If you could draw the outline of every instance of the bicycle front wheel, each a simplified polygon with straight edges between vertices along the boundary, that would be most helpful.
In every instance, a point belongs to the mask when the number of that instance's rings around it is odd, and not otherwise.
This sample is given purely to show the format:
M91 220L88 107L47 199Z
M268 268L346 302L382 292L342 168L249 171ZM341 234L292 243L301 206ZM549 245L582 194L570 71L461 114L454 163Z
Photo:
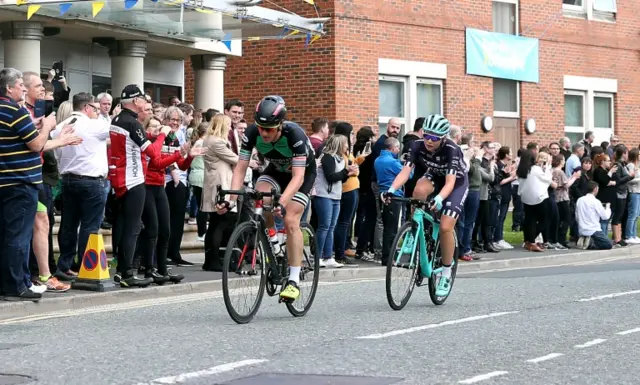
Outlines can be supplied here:
M300 225L303 237L303 254L299 285L300 295L298 299L291 303L287 302L286 307L291 314L296 317L302 317L308 312L314 300L317 290L320 272L319 261L319 257L316 252L315 239L315 234L311 226L305 223Z
M243 222L233 232L227 245L224 257L222 278L224 302L227 310L232 319L239 324L244 324L250 322L259 309L264 293L266 281L266 275L265 270L268 245L264 234L258 233L256 238L257 227L251 222ZM247 294L243 295L246 288Z
M449 293L445 296L436 296L436 289L438 281L438 278L434 273L429 279L428 283L430 299L436 305L443 305L451 293L454 284L458 266L458 239L455 229L453 233L455 246L454 253L454 261L451 273L451 279ZM435 249L435 255L432 264L434 270L438 268L442 267L442 256L440 240L438 239Z
M399 230L392 244L390 254L387 259L386 286L386 292L388 303L393 310L401 310L408 302L415 286L419 263L419 248L415 247L415 253L413 245L418 241L417 232L414 228L413 222L406 222Z

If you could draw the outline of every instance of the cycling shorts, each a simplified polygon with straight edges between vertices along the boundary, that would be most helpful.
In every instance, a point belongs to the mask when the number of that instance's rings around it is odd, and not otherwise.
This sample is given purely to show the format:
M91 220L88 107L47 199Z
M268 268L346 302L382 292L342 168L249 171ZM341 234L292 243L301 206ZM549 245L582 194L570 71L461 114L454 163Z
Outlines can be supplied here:
M41 202L45 202L47 201L47 197L45 193L44 188L42 185L38 190L37 212L43 212L47 213L49 211L48 210L47 206L43 203Z
M468 183L464 183L460 184L456 183L453 190L446 199L443 200L442 215L448 216L457 220L463 212L464 206L468 192ZM425 178L433 183L434 190L431 196L433 199L441 190L445 184L445 177L435 177L428 172L423 176Z
M285 190L292 178L292 174L278 172L267 168L263 174L257 179L256 184L262 182L266 182L273 186L280 195ZM316 176L315 168L307 168L305 170L304 181L297 193L293 196L292 201L294 201L306 208L309 201L309 196L315 182Z

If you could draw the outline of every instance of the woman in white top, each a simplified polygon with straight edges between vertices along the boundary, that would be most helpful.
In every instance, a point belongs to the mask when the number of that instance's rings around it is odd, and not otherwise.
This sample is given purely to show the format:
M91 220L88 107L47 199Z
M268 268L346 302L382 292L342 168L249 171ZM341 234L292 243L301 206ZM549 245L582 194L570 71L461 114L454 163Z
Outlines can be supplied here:
M548 187L552 183L551 162L547 153L541 152L538 154L537 159L532 151L527 150L522 153L516 174L518 175L519 188L518 192L524 207L524 219L523 228L525 244L525 248L530 251L539 252L543 250L534 242L538 232L537 228L543 228L546 224L544 205L543 202L549 198L548 193Z

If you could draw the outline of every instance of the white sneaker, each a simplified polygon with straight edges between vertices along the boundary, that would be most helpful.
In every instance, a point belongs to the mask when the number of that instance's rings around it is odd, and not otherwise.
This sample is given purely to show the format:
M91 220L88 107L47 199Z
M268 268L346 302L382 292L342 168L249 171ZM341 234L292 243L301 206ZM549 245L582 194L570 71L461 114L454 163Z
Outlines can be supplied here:
M326 260L322 258L320 258L319 261L319 267L324 268L322 267L327 267Z
M636 237L633 238L634 242L634 243L639 244L640 244L640 238L636 236Z
M513 246L508 243L503 239L496 243L500 249L506 250L511 249L513 249Z
M197 239L197 241L202 242L206 241L205 240L205 236L198 236Z
M637 237L632 237L634 238L625 239L625 242L631 244L638 244L640 243L640 239Z
M47 286L42 284L38 285L34 284L31 284L33 285L29 288L32 292L42 294L46 292L47 290Z
M543 243L543 238L541 234L540 234L536 237L535 241L536 245L538 243Z
M326 259L325 262L326 267L339 268L343 267L344 266L343 264L338 262L332 257L333 258Z

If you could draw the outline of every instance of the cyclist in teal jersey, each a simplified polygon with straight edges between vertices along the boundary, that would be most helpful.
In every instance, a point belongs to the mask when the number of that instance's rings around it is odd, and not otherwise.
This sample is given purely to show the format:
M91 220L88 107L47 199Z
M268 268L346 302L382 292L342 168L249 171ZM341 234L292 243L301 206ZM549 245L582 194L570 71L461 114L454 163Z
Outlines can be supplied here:
M283 98L279 96L267 96L258 103L254 117L255 123L247 128L242 138L239 161L234 170L231 186L231 190L239 190L244 187L243 182L254 147L268 165L256 183L256 191L269 192L274 188L281 194L278 207L274 208L274 214L283 217L287 236L287 247L288 263L290 268L289 281L280 294L283 299L296 300L300 294L298 286L303 254L303 240L300 224L301 217L309 200L309 195L314 183L316 175L315 154L306 134L300 126L293 122L285 121L287 111ZM236 204L237 196L230 195L229 204L217 205L217 213L223 214ZM270 212L264 211L267 227L273 227L273 219ZM270 199L265 197L265 203L270 204Z

